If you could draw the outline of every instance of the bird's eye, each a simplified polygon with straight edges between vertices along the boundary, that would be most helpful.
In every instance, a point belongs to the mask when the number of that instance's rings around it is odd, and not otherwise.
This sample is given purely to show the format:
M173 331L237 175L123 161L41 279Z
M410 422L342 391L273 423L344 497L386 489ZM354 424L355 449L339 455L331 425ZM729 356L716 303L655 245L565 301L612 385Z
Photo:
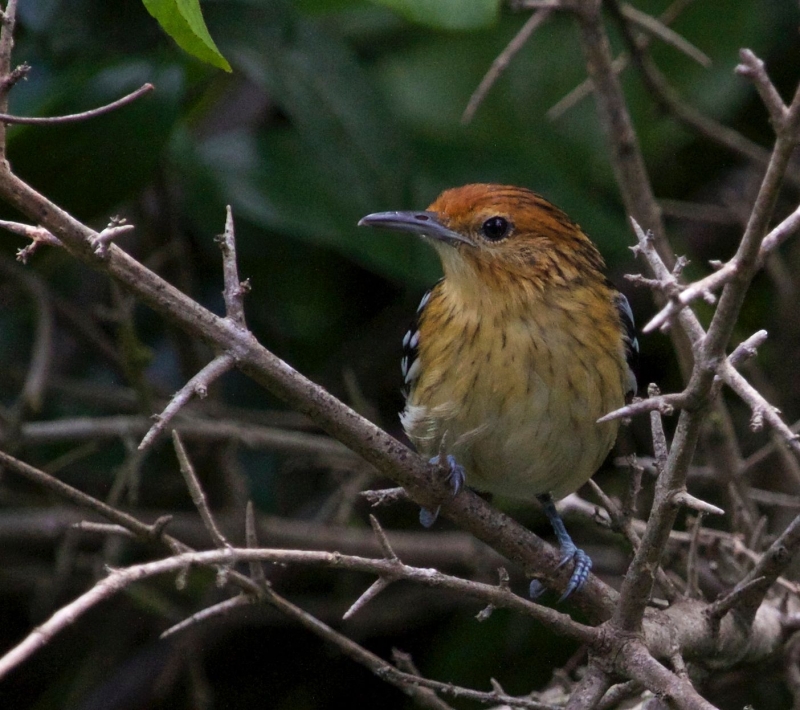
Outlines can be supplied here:
M509 222L503 217L496 216L488 219L482 224L482 233L489 241L498 241L507 236L509 229Z

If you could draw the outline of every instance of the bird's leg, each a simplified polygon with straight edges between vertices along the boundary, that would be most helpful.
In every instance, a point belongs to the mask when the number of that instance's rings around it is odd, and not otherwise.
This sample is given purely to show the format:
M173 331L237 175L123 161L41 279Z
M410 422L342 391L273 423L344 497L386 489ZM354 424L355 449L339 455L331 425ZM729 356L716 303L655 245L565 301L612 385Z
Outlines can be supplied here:
M592 562L589 556L581 549L577 548L566 529L562 519L557 510L550 494L544 494L537 497L544 509L558 540L562 555L559 567L567 564L570 560L574 560L575 564L572 575L565 591L558 601L563 601L575 591L580 589L587 580L592 567ZM538 581L532 580L529 592L531 598L536 598L541 595L544 589Z
M463 466L457 463L453 455L447 455L446 458L448 469L446 480L451 486L454 496L460 491L464 484L466 476ZM439 514L440 506L434 510L423 508L420 509L419 518L420 522L424 527L429 528L433 525ZM430 459L429 463L438 465L440 462L440 456L438 455Z

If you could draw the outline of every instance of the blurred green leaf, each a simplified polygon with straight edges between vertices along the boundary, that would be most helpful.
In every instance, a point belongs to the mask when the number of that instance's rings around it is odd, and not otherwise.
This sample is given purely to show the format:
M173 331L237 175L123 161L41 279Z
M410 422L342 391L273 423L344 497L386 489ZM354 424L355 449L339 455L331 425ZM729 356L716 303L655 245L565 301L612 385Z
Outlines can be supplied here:
M144 6L157 21L167 34L185 51L201 60L228 72L232 71L229 63L220 52L209 33L201 12L199 0L143 0Z
M413 22L440 29L455 30L470 30L488 26L496 21L499 9L499 0L371 0L374 2L389 8Z

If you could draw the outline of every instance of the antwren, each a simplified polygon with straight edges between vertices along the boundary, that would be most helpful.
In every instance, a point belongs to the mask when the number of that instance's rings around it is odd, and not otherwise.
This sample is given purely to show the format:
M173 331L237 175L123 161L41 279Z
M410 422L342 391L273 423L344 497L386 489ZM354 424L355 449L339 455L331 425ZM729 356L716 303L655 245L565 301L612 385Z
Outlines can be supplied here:
M618 431L618 421L597 424L598 418L624 404L637 387L630 363L638 349L628 300L605 279L603 258L581 228L547 200L525 188L488 184L475 184L444 191L426 211L386 212L367 215L358 224L416 233L432 242L441 259L445 276L423 297L414 325L404 338L403 372L406 388L406 405L400 421L419 452L437 462L440 451L446 454L454 491L464 482L477 489L520 499L539 499L558 537L564 565L574 559L574 570L562 600L585 583L592 565L589 556L574 545L552 501L575 491L594 474L612 447ZM422 511L420 519L428 527L438 511ZM535 581L530 590L536 595L541 588Z

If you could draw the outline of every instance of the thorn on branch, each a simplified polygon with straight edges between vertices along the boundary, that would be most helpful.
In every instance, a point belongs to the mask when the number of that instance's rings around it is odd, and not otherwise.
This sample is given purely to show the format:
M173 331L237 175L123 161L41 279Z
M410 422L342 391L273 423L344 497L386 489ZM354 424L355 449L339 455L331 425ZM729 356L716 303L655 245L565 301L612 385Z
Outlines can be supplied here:
M392 505L396 503L409 501L410 499L405 489L401 487L395 487L386 489L361 491L359 495L366 499L370 506L374 508Z
M247 594L240 594L232 598L203 609L169 628L160 634L160 639L166 638L174 634L213 618L226 615L235 608L250 605L256 602L255 597Z
M674 265L672 270L672 274L675 279L679 278L685 268L691 263L689 259L684 255L680 255L682 256L677 257Z
M510 591L510 578L508 572L505 567L498 567L498 574L499 580L498 584L499 588L506 591Z
M664 291L664 285L660 280L656 279L647 278L639 274L625 274L624 278L636 287L646 287L656 291Z
M229 204L226 208L226 217L224 233L215 238L220 247L222 253L224 286L223 293L226 309L226 316L239 326L245 329L246 325L243 302L245 294L249 293L251 287L249 279L243 281L239 279L236 250L234 221L231 208Z
M371 600L377 596L390 585L393 580L386 577L380 577L359 597L343 615L342 618L344 621L348 620L360 610Z
M755 333L737 346L728 358L728 361L731 366L737 368L743 363L757 355L757 349L765 342L768 337L768 332L765 330L760 330Z
M392 548L389 542L385 532L377 519L374 515L370 514L368 519L377 538L384 555L385 559L400 562L399 558Z
M92 237L91 242L94 252L98 256L102 258L106 256L109 246L117 236L134 230L134 225L126 224L125 218L112 217L107 227Z
M684 506L703 514L722 515L726 514L724 510L707 502L693 496L683 489L675 493L672 497L672 504L678 506Z
M749 424L751 431L758 432L763 429L765 412L763 407L757 406L759 407L754 408L752 412Z
M32 67L26 62L16 67L6 76L0 81L0 93L6 93L17 83L21 80L26 78Z
M479 622L483 622L488 620L491 616L496 607L490 604L477 613L475 618Z
M216 547L222 549L231 547L228 542L217 526L207 502L205 494L196 475L193 467L184 447L179 434L177 430L172 430L172 436L174 448L179 462L179 467L191 496L193 502L199 513L204 524Z

